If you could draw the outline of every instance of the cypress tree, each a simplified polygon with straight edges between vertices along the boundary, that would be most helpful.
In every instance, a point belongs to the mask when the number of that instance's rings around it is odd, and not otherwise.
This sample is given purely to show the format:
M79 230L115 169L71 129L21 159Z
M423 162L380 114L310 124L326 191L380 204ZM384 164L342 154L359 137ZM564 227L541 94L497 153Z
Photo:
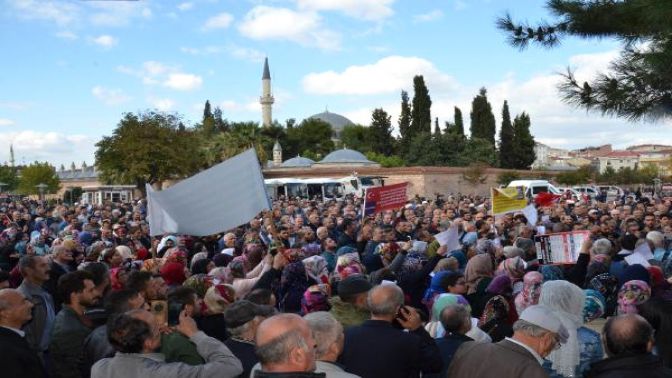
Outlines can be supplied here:
M464 135L464 127L462 113L459 107L455 106L454 111L454 122L456 134L457 133L461 135Z
M441 135L441 131L440 130L438 117L435 118L434 131L434 135Z
M481 88L479 93L472 102L471 121L471 138L480 138L490 142L491 145L495 146L496 124L492 108L487 98L487 91L485 88Z
M211 105L209 102L209 100L206 100L203 113L203 122L204 122L209 118L213 118L213 114L211 109Z
M398 123L400 134L400 146L402 154L406 153L412 137L411 128L411 106L409 102L408 92L401 90L401 111L399 116Z
M416 75L413 80L414 92L414 96L412 101L411 120L411 127L412 133L416 134L422 132L431 134L431 106L432 102L427 88L422 75Z
M509 109L507 101L504 101L502 113L502 124L500 132L499 145L499 156L500 166L503 168L515 168L515 152L513 143L515 135L513 126L511 122Z
M373 111L371 124L368 130L369 134L371 147L374 152L386 155L392 155L394 146L392 134L391 120L391 116L381 108L378 108Z
M513 123L514 135L514 144L515 168L520 169L529 169L535 159L535 152L534 150L535 142L530 130L531 123L529 115L524 112L515 118Z

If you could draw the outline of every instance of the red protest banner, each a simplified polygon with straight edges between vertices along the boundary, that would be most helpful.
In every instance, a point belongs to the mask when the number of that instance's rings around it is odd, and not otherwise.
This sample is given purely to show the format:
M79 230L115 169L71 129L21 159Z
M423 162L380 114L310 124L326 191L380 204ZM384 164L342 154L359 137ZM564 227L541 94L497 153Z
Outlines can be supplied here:
M364 215L371 215L385 210L398 208L404 206L407 200L407 183L402 183L380 187L367 188L365 197L364 208Z

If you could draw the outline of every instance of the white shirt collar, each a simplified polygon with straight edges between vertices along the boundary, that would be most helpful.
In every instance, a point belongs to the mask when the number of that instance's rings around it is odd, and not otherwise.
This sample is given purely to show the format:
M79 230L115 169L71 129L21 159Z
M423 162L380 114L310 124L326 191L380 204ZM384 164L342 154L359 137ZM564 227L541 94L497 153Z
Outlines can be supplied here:
M509 341L518 345L524 348L531 353L538 362L542 366L544 361L543 359L536 351L527 345L523 343L512 338L506 337L505 340Z
M1 326L3 328L8 329L16 333L23 338L24 336L25 338L25 332L19 329L16 329L11 327Z

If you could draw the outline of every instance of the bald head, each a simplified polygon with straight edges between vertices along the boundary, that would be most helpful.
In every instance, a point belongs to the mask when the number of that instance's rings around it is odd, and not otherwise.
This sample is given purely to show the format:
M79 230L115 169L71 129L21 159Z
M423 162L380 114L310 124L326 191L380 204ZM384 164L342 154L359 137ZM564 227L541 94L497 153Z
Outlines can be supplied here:
M604 342L606 347L607 355L610 357L628 354L645 354L651 351L653 344L653 329L649 323L641 316L634 314L627 314L609 318L604 327L603 332Z
M306 372L315 370L315 342L307 322L297 314L279 314L266 319L258 327L255 335L256 353L264 371L271 372Z
M266 319L258 327L255 338L256 344L260 346L265 344L274 339L288 332L301 330L302 326L307 328L308 326L303 318L295 314L279 314Z
M404 301L403 291L396 285L378 285L368 292L367 304L370 311L373 316L388 317L395 317L399 307L403 305Z
M11 327L9 328L19 329L32 318L32 313L31 311L33 306L32 302L26 299L18 290L8 288L0 290L0 326Z

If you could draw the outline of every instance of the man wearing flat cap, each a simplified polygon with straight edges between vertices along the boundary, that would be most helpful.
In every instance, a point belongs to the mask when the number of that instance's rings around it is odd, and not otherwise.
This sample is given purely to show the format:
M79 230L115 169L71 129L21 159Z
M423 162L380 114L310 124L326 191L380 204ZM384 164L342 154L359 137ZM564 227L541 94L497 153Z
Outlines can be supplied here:
M454 357L447 375L452 378L483 378L496 376L502 378L524 377L529 378L544 378L549 376L542 367L543 359L567 340L568 332L559 319L553 314L553 310L541 305L533 305L524 310L513 327L514 335L498 343L485 343L467 342L460 347Z
M347 277L338 283L338 297L331 297L330 302L331 308L330 313L342 324L344 328L360 325L370 317L366 302L368 293L371 290L372 286L366 276L360 274L356 274Z
M239 300L228 306L223 315L225 320L227 330L231 336L224 343L241 362L243 366L243 373L239 376L244 377L248 377L253 366L258 362L258 358L255 353L255 344L254 340L255 334L260 323L265 319L275 314L274 307L259 305L246 300Z

